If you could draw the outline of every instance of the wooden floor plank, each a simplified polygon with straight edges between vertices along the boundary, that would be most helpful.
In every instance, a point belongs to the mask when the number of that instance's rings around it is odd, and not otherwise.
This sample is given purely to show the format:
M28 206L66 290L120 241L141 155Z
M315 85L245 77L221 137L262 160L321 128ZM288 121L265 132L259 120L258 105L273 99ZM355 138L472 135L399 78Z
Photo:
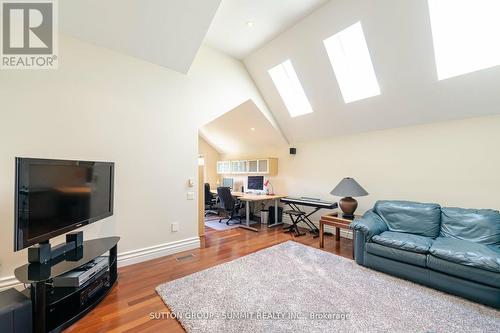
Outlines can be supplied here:
M162 283L180 278L201 270L233 260L240 257L283 242L289 240L293 240L314 247L319 248L319 238L314 238L309 234L299 237L295 237L278 228L263 228L258 233L242 229L234 229L223 231L217 231L209 228L205 229L206 234L202 243L202 248L184 252L133 265L119 268L119 279L116 285L107 297L93 310L83 318L66 330L66 332L90 333L101 332L125 332L129 333L142 332L185 332L177 320L169 318L151 319L151 314L169 313L168 309L155 291L156 286ZM347 258L352 258L352 240L343 238L336 242L333 236L325 236L325 250ZM185 260L175 260L192 253L194 256Z

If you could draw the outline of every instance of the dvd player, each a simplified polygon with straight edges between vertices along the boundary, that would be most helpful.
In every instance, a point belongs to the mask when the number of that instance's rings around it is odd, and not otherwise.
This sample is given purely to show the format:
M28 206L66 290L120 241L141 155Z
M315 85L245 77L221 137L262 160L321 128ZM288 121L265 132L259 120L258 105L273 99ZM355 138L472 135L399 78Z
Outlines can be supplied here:
M79 287L81 286L94 277L107 270L109 266L108 257L101 256L76 269L53 278L53 287Z

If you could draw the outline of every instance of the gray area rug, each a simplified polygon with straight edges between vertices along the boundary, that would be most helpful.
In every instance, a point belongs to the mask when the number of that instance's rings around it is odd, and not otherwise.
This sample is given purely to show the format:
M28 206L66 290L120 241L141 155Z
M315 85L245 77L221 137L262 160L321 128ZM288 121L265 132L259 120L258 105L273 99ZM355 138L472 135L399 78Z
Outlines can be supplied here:
M226 223L227 219L225 216L220 224L219 221L220 217L216 216L209 216L205 217L205 224L206 226L219 231L232 229L237 228L241 225L236 221L231 221L229 226ZM250 225L256 224L257 222L251 220ZM243 219L242 224L245 224L245 221Z
M228 262L158 286L156 291L188 332L335 332L500 332L500 311L359 266L353 261L293 241L289 241Z
M225 221L224 219L221 223L217 222L220 220L216 219L218 220L211 220L209 221L205 220L205 224L206 226L216 230L222 231L223 230L228 230L236 228L240 227L239 226L238 224L234 224L226 225Z

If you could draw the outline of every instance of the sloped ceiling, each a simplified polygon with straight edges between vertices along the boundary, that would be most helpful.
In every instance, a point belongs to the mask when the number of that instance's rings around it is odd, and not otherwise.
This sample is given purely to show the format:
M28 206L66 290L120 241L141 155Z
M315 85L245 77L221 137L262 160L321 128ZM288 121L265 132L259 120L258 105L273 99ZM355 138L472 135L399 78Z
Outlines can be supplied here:
M256 49L272 39L281 32L285 30L326 2L328 0L223 0L217 12L213 22L206 37L205 42L210 46L218 49L236 58L243 58Z
M202 42L219 5L220 0L104 0L64 0L58 2L60 14L59 18L61 31L65 34L166 67L182 73L187 73Z
M353 133L500 113L500 66L440 81L437 78L427 0L397 0L331 0L276 38L245 58L244 62L285 135L291 143ZM345 105L322 41L358 21L361 21L381 91L381 95ZM293 118L288 113L267 71L287 59L291 59L294 67L313 108L313 113Z
M250 157L254 154L265 154L265 152L274 153L287 146L287 142L282 136L280 131L274 127L271 123L258 108L251 99L207 124L200 129L200 135L213 147L221 154L227 157ZM264 156L253 156L254 157L266 157Z

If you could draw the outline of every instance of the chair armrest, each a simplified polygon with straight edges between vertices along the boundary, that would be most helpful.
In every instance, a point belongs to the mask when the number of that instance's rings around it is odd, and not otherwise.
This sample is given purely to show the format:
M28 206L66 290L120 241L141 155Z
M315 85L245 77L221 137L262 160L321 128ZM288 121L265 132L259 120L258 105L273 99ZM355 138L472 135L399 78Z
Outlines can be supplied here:
M365 242L370 240L373 236L381 233L388 230L386 223L375 213L371 209L364 214L362 218L354 220L350 225L351 230L361 231L364 234Z

